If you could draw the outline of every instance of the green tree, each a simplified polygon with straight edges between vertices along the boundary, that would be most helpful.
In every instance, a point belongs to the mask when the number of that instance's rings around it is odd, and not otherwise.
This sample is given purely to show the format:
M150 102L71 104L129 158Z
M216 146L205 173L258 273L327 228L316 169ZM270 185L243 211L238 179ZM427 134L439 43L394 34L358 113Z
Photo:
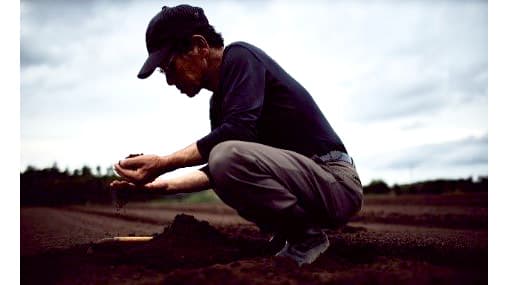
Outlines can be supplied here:
M92 176L92 172L90 167L85 165L85 166L82 167L81 171L81 175L84 176Z

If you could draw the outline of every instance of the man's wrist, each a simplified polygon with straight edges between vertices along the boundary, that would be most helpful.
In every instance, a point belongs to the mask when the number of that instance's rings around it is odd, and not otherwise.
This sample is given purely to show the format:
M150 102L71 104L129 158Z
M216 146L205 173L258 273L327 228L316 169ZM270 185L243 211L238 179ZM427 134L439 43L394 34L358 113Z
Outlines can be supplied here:
M171 166L171 161L170 156L159 156L158 162L159 176L163 174L174 170Z
M173 171L180 168L185 167L193 166L204 163L198 150L197 149L196 143L195 143L183 149L172 154L164 156L159 156L159 160L158 164L159 164L160 175L164 173Z

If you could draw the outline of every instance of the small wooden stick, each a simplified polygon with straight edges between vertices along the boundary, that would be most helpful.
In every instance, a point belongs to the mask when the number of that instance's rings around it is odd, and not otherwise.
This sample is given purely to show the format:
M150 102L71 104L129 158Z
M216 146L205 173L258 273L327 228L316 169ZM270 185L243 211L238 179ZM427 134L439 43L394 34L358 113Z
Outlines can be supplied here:
M129 243L144 242L149 241L153 239L153 236L120 236L118 237L104 238L93 243L95 244L114 243L118 242L125 243Z
M94 253L94 247L97 246L111 244L134 244L138 243L147 242L153 239L153 236L120 236L118 237L104 238L92 243L88 249L86 254L90 254Z

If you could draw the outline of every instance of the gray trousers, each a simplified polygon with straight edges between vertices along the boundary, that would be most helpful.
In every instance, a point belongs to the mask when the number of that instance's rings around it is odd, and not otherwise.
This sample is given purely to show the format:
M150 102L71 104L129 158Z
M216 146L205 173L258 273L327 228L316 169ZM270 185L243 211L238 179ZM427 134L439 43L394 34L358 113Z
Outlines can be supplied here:
M228 205L237 210L238 214L244 218L257 224L262 230L269 231L291 230L310 226L317 226L331 228L343 225L355 214L361 209L363 201L362 185L355 168L349 163L340 161L324 163L317 157L310 158L295 152L276 148L256 143L237 141L226 141L215 146L209 155L209 168L214 189L218 196Z

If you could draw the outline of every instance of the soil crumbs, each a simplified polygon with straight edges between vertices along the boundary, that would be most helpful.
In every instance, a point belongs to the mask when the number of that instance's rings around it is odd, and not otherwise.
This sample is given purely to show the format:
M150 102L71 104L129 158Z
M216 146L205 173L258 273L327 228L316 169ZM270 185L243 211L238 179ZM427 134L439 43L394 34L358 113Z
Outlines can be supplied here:
M197 220L192 216L181 214L159 234L155 235L151 241L140 244L109 244L81 245L66 249L51 250L42 254L21 257L21 284L206 284L483 284L487 283L487 249L466 249L460 246L442 247L434 243L399 243L388 238L380 244L372 234L363 228L347 226L341 229L328 232L331 243L330 249L313 264L299 267L292 260L273 256L273 252L268 249L268 236L261 233L253 225L245 225L212 227L209 223Z

